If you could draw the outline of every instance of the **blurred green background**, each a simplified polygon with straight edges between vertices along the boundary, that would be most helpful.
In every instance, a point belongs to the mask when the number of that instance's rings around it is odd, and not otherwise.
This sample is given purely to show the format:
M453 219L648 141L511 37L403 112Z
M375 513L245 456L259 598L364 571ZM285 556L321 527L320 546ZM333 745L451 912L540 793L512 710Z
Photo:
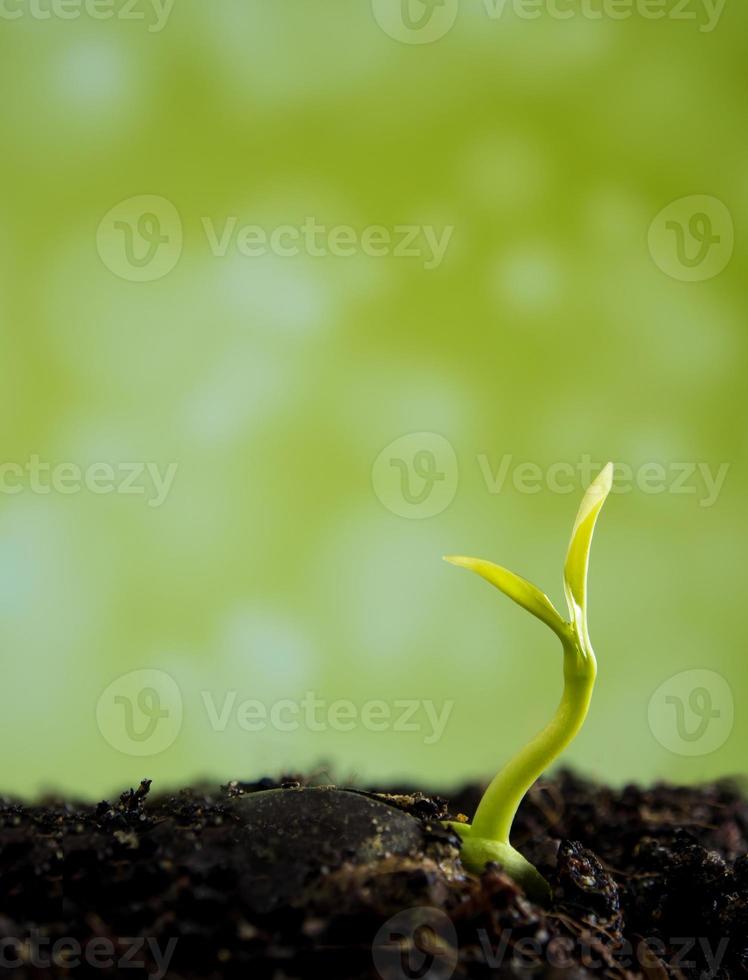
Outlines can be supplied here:
M601 517L591 560L591 631L601 670L590 718L565 761L608 782L701 779L745 770L748 684L744 607L746 532L746 215L748 208L745 49L747 6L731 0L710 23L708 2L652 4L448 2L435 10L417 0L228 2L133 7L5 0L0 22L2 102L1 343L0 636L5 747L1 789L28 795L49 787L94 797L151 776L160 788L329 766L338 778L446 787L493 771L552 714L561 686L561 653L547 630L486 585L439 560L453 552L492 558L536 581L559 603L564 552L588 467L618 461L620 484ZM308 691L323 704L310 722L300 705ZM310 219L319 228L311 248L301 229ZM446 246L435 258L429 232Z

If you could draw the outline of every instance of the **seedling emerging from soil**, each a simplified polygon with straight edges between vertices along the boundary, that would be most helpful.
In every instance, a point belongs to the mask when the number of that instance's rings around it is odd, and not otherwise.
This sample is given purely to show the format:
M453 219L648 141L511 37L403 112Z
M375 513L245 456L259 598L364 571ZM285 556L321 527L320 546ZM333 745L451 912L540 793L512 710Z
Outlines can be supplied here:
M591 541L597 517L612 485L613 467L609 462L587 490L576 518L564 568L564 588L570 619L565 621L545 594L533 584L508 570L489 561L462 557L446 557L447 561L474 571L550 627L562 642L564 661L564 691L558 708L550 723L502 769L489 785L477 809L472 823L447 822L462 840L461 858L467 869L480 872L488 861L499 862L531 897L541 899L549 895L549 885L533 865L510 845L509 836L514 817L523 797L536 780L574 738L585 721L596 677L596 659L589 639L587 619L587 574Z

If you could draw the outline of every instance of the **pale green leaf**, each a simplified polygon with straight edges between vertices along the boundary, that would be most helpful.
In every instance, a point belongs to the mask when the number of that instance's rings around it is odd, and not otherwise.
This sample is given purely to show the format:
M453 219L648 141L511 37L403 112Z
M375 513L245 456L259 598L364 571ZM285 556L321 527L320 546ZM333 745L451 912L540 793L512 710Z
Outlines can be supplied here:
M548 597L529 581L503 567L486 560L457 556L446 556L445 560L452 564L470 569L496 587L506 595L546 624L561 637L566 625Z
M614 470L612 463L608 463L591 484L586 492L579 509L574 526L564 568L564 583L567 602L572 621L586 631L587 589L587 575L591 542L596 521L603 504L611 490Z

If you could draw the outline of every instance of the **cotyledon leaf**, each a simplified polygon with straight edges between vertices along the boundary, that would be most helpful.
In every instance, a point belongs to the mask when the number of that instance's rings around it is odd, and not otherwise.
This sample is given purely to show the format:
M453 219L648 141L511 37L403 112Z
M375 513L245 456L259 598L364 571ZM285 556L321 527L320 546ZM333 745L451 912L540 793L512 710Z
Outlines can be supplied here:
M563 635L566 625L546 594L529 581L505 568L487 560L458 556L445 556L445 560L456 566L464 567L473 571L497 588L514 601L545 623L559 636Z

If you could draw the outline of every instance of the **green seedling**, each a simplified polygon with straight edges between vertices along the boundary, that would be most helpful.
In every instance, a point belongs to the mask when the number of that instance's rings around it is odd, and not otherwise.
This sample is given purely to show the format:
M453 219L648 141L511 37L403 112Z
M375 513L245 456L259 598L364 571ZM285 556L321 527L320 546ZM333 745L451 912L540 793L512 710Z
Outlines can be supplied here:
M446 557L447 561L475 572L546 624L559 637L563 650L564 689L560 703L553 719L498 774L489 785L477 809L472 823L446 822L462 839L461 859L470 871L481 872L487 862L498 862L531 898L543 900L549 896L549 886L534 866L512 847L509 841L511 826L522 799L536 780L577 735L587 715L597 672L596 660L589 638L587 618L587 575L591 540L598 515L612 485L613 465L609 462L586 491L575 522L564 567L564 589L570 620L564 620L547 596L530 582L508 570L489 561L463 557Z

